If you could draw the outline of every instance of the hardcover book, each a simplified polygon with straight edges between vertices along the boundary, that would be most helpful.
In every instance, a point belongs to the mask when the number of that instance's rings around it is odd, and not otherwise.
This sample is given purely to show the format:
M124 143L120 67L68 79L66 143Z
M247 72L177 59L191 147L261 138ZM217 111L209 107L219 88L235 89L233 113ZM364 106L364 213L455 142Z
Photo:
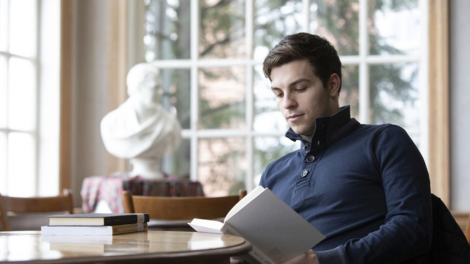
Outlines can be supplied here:
M108 226L139 223L144 223L149 221L149 215L145 213L141 214L111 214L89 213L86 214L77 214L59 215L55 215L49 216L49 226L72 226L76 225L89 226Z
M266 264L274 264L281 263L295 257L303 254L325 238L320 232L271 191L269 189L258 186L232 208L225 218L224 222L212 220L194 219L188 224L194 229L199 232L229 234L243 237L252 244L253 248L248 257L244 259L250 262L256 262Z

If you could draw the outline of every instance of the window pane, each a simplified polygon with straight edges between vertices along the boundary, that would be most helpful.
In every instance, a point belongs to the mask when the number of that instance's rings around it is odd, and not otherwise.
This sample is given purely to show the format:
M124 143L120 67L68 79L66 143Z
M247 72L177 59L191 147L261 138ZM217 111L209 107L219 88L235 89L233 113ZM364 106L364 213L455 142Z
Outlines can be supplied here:
M267 165L277 159L295 150L299 149L300 145L300 141L293 142L289 139L285 137L254 137L254 162L253 160L254 167L254 184L256 187L259 183L260 178L262 174L265 170Z
M199 139L198 148L199 161L198 162L198 177L203 186L206 196L221 196L238 194L238 189L246 189L245 184L246 167L245 142L245 138L213 138L209 139Z
M11 129L28 130L34 129L35 125L35 74L33 65L30 61L14 58L10 59L9 77L10 85L8 91L9 97L8 108L8 125Z
M190 160L191 148L190 139L183 139L180 144L179 148L169 157L164 157L162 160L163 165L162 168L164 172L174 175L178 176L180 178L190 178Z
M190 0L169 0L167 1L157 0L145 1L146 14L145 25L145 35L143 40L146 48L145 57L147 62L151 62L155 60L178 59L190 59Z
M310 23L309 28L311 32L320 35L324 37L334 45L337 50L339 55L357 55L359 52L359 5L358 0L335 0L331 1L327 0L323 0L319 1L312 1L310 8Z
M342 85L340 93L339 101L339 105L342 106L346 105L350 105L351 113L351 117L353 117L360 121L359 118L359 65L344 65L342 71Z
M7 51L8 35L8 17L9 19L8 12L8 0L0 0L0 51Z
M276 99L270 87L271 87L270 81L264 75L261 64L254 67L254 119L253 130L257 132L269 132L278 131L283 133L286 132L289 127L285 119L278 108L276 103Z
M35 150L33 137L31 135L22 133L10 133L8 137L8 195L15 196L29 196L35 192Z
M7 61L5 57L0 55L0 128L5 128L6 126L8 101L7 98Z
M218 1L208 0L199 0L200 8L199 13L200 17L199 40L199 58L241 58L245 56L245 0Z
M165 109L169 109L176 108L178 120L180 123L183 129L190 129L190 69L161 69L162 86L164 91L162 98L162 103Z
M243 129L246 127L245 118L245 67L223 67L221 68L205 68L200 70L199 75L199 87L200 91L199 108L199 129Z
M409 63L405 64L371 65L369 69L371 78L370 83L370 111L372 123L376 124L389 123L393 123L403 127L409 131L419 131L420 127L420 106L418 82L419 67L417 63Z
M10 1L10 29L9 27L10 41L9 48L12 53L24 56L34 56L36 53L36 29L37 25L36 6L36 0L17 0L13 1Z
M418 54L420 45L420 33L421 29L420 14L418 0L400 1L387 0L383 1L369 0L369 36L370 48L369 53L373 55L382 54Z
M2 194L6 193L7 189L7 184L6 171L7 173L6 153L7 149L6 148L6 134L1 132L0 133L0 194Z
M302 4L302 0L274 1L264 0L255 0L254 37L254 59L262 61L273 47L283 38L287 35L296 33L301 30L302 16L302 12L303 8Z

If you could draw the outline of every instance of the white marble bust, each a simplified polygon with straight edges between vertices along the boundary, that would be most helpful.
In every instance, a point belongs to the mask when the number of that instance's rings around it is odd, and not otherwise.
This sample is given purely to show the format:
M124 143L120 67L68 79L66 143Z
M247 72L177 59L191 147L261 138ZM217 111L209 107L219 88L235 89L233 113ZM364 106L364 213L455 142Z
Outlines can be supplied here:
M175 115L166 111L160 104L160 98L162 93L159 70L155 65L148 63L142 63L134 66L129 72L126 79L128 99L116 109L107 114L101 121L101 134L105 147L109 153L117 157L130 159L132 166L131 176L139 175L146 178L157 179L163 178L163 175L159 168L160 158L167 154L171 154L178 146L181 140L181 127Z

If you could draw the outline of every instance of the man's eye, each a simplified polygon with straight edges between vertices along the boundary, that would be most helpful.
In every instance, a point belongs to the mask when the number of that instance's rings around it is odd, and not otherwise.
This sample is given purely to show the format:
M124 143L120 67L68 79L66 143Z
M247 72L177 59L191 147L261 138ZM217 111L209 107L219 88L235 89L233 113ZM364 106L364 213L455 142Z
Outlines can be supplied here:
M277 98L281 98L283 94L281 93L277 93L279 94L275 94L275 95Z
M306 90L306 87L301 87L303 88L296 88L295 90L300 92Z

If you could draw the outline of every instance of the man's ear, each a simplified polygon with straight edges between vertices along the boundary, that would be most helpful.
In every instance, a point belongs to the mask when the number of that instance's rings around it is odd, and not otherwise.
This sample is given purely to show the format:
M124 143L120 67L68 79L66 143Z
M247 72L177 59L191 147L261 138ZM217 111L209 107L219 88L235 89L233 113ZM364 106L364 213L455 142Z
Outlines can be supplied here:
M330 78L328 82L328 90L330 97L338 97L339 95L338 93L340 88L341 82L340 78L339 77L336 73L333 73L330 77Z

